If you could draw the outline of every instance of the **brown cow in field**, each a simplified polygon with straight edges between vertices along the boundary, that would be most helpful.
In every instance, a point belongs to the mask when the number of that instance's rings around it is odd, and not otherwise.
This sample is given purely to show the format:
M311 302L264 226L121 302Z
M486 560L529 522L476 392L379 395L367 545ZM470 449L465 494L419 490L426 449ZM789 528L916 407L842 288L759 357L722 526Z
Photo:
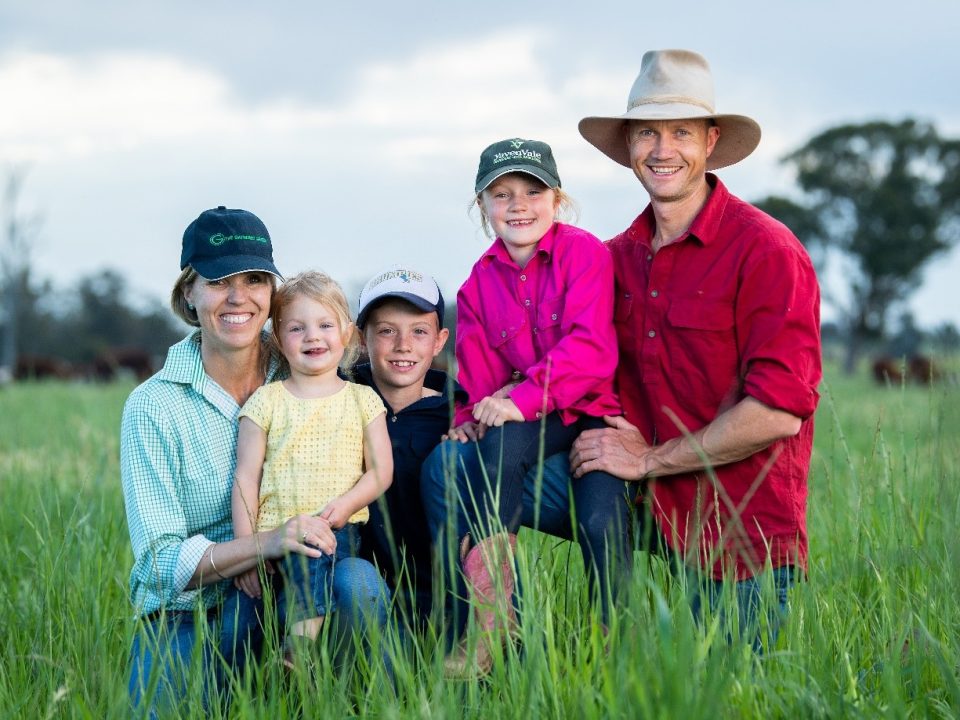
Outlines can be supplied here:
M900 385L906 381L923 385L927 385L944 380L944 374L930 357L922 355L913 355L907 362L887 356L876 358L872 366L872 374L877 383L884 385Z
M33 380L59 379L64 380L72 378L74 374L72 365L67 361L57 357L37 355L20 355L17 360L14 370L14 379L18 381Z
M154 374L153 362L149 353L142 348L130 347L120 347L106 350L100 353L92 364L93 379L106 382L113 380L123 371L130 371L140 383Z

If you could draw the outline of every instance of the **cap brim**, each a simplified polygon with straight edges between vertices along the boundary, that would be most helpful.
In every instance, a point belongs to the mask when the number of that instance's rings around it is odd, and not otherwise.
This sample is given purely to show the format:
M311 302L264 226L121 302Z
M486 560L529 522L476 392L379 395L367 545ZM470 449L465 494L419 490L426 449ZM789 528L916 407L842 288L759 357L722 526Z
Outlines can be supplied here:
M528 165L515 165L511 166L500 167L483 177L475 186L475 192L479 194L498 178L510 173L524 173L535 177L545 184L549 188L557 188L561 186L559 178L555 177L540 168Z
M578 125L579 132L585 139L614 161L626 167L631 167L624 130L626 122L632 120L667 120L712 119L720 129L720 136L706 164L706 170L713 170L733 165L750 155L758 146L761 136L761 130L757 122L747 116L721 114L691 113L689 105L641 105L620 116L613 117L595 116L582 119Z
M356 326L362 328L365 324L370 312L378 306L382 301L392 298L397 298L408 302L425 313L438 313L441 327L443 320L442 312L443 304L443 299L438 288L438 306L419 296L414 294L396 291L397 292L387 292L372 299L359 311L356 322Z
M247 255L237 255L190 263L192 268L202 277L209 280L219 280L234 275L247 272L268 272L283 281L283 277L273 263L262 257Z

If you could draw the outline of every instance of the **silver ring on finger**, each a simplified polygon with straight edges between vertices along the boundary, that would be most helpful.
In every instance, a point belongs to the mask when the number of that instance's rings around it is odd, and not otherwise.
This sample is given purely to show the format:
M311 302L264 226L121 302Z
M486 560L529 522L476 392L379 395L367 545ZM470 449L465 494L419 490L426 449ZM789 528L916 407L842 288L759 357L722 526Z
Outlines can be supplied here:
M307 537L308 533L306 532L305 531L302 535L302 543L306 544L307 540Z

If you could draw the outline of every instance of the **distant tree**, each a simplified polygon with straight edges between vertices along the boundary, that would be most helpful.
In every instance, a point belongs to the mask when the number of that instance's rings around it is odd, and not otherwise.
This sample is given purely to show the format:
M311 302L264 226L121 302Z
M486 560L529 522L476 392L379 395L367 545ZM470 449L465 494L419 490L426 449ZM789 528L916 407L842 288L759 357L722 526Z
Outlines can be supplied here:
M820 264L824 265L828 250L836 250L850 262L849 283L850 296L846 304L827 296L840 314L847 334L846 369L851 372L864 342L883 338L890 309L905 300L920 284L923 269L931 258L951 248L960 236L960 142L941 138L931 124L909 119L896 123L878 121L832 128L818 135L783 160L795 169L799 186L806 194L804 205L772 197L758 203L792 227L803 242L820 254Z
M932 331L931 336L931 342L934 348L939 352L945 354L954 354L960 351L960 333L955 323L944 322Z
M18 324L21 314L21 305L25 299L20 295L28 285L30 266L30 254L37 218L29 218L22 215L19 208L19 202L26 171L22 168L12 168L7 174L3 198L3 234L0 238L0 295L3 311L0 321L3 330L0 342L0 379L11 376L19 354L18 339L21 334Z
M829 246L829 241L822 225L820 215L808 207L783 196L769 196L754 203L757 207L783 223L796 235L806 248L813 261L818 274L824 271L826 264L826 253Z
M61 320L64 336L69 342L69 359L75 362L89 363L111 348L137 346L154 355L162 355L171 344L186 334L172 314L161 307L154 307L143 310L128 305L126 279L118 272L111 269L104 269L79 279L72 296L71 308Z

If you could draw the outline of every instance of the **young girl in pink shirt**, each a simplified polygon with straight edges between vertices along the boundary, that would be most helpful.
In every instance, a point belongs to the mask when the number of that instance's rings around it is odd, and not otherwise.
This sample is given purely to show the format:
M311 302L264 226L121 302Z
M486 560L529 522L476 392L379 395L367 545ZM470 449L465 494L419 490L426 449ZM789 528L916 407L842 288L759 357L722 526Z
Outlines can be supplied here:
M456 349L460 381L470 400L457 410L449 441L437 449L445 461L428 461L429 484L442 486L441 474L454 475L465 515L456 524L464 577L473 599L478 625L489 634L471 659L462 644L446 661L449 675L472 675L490 670L492 644L503 641L516 620L511 599L514 583L511 558L523 512L525 477L547 456L566 452L583 429L605 426L602 417L622 412L613 385L618 356L613 320L613 269L607 249L594 235L555 219L569 201L562 189L550 146L537 140L508 139L489 146L481 155L475 190L484 227L497 236L459 291ZM580 541L589 575L599 581L602 606L610 599L609 565L627 552L622 522L627 488L621 480L596 471L571 482L577 524L572 532ZM440 527L452 508L425 497L432 530Z

